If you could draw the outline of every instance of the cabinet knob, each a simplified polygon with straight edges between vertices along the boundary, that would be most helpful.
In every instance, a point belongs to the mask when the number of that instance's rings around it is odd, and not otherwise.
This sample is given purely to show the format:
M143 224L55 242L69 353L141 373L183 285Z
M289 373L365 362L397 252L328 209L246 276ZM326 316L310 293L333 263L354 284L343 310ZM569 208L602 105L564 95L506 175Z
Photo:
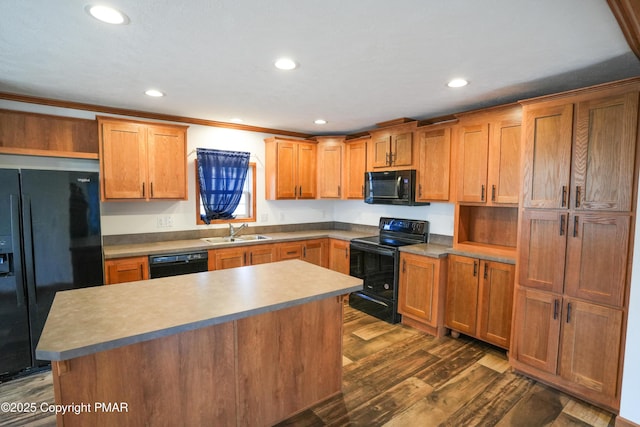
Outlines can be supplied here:
M145 197L145 184L143 181L142 186L142 197Z
M492 191L491 200L494 201L496 200L496 186L494 183L492 186Z
M561 206L561 207L565 207L567 204L566 205L567 188L566 186L562 186Z
M485 186L483 183L481 186L481 201L485 201Z
M579 208L581 204L581 186L576 186L575 205L576 208Z

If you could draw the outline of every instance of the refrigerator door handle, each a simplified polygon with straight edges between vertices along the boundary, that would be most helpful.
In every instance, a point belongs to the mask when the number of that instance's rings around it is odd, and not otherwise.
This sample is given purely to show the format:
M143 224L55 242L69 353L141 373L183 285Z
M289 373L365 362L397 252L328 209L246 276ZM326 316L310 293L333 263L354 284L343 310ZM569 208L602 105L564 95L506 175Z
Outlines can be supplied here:
M16 288L17 306L20 307L26 305L26 297L22 275L21 263L19 261L20 255L19 234L20 236L19 217L19 209L18 198L12 194L9 196L10 208L10 220L13 244L13 251L14 249L13 260L14 275L16 278Z
M33 229L31 207L31 200L30 196L23 194L23 215L24 237L24 257L26 280L26 284L30 299L37 307L37 294L35 291L35 270L33 248Z

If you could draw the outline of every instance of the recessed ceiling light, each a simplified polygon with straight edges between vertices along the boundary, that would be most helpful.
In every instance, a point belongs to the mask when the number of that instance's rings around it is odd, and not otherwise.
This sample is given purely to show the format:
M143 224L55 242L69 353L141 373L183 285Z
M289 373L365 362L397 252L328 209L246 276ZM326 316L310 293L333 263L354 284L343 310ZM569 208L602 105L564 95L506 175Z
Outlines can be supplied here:
M162 92L158 90L154 89L150 89L146 91L145 90L145 94L152 97L162 97L166 95Z
M468 84L468 81L464 79L459 78L451 80L447 84L447 86L453 88L457 88L465 86Z
M243 119L236 117L235 118L231 118L230 121L234 123L242 123L243 121Z
M127 24L129 21L128 17L123 13L113 8L107 6L99 5L88 5L84 8L90 15L99 20L106 23L113 24Z
M276 60L275 64L276 68L283 70L292 70L296 68L297 68L297 66L296 62L289 58L281 58L277 60Z
M323 119L317 119L313 122L318 125L322 125L327 124L327 121Z

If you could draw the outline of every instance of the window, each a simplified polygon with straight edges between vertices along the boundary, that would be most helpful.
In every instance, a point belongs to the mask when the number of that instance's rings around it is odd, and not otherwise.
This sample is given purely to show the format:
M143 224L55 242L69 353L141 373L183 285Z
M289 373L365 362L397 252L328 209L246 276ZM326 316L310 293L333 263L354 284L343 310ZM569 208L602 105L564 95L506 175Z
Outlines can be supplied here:
M256 222L256 164L250 162L243 190L243 194L239 204L234 212L235 219L229 220L212 220L210 224L236 222ZM196 224L206 224L200 217L204 213L204 209L200 195L200 188L197 167L197 159L196 161L195 173L196 201Z

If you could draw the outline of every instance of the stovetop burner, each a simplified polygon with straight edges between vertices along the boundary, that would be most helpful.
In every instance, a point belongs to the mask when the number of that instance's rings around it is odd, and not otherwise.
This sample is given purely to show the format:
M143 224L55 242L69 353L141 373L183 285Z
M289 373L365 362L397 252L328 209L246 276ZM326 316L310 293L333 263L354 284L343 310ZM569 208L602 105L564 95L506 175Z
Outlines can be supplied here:
M379 235L354 239L354 241L384 246L394 247L398 247L420 243L424 243L428 242L429 230L429 224L427 221L402 219L381 217L379 223Z
M419 243L424 243L424 240L419 239L415 240L402 240L395 238L386 236L376 235L377 236L372 236L354 239L355 241L383 246L399 247Z

